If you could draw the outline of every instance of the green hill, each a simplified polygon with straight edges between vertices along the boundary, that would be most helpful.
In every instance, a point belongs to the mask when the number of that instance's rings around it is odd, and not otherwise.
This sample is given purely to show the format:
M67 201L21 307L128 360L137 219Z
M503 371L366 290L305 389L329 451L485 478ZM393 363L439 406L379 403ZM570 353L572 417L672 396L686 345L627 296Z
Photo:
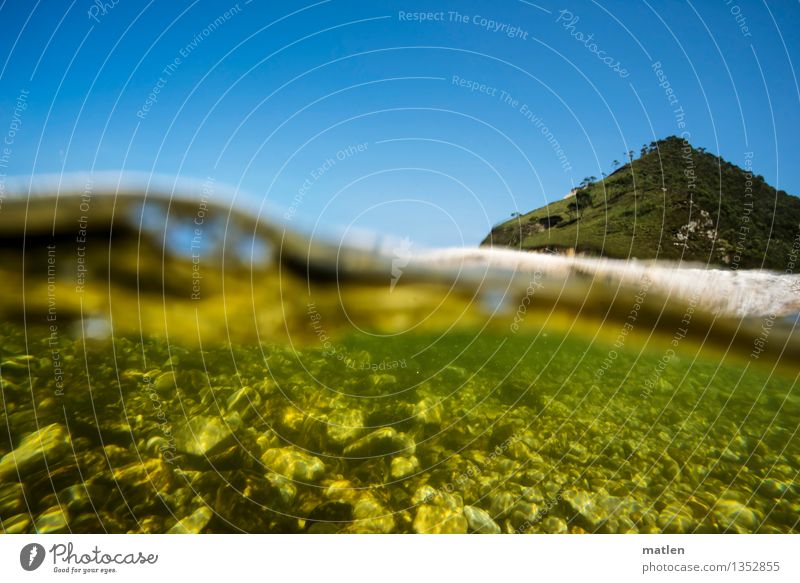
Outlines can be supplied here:
M512 219L495 227L481 244L529 250L573 251L584 254L620 258L683 260L736 268L763 268L783 271L797 260L800 231L800 199L770 186L750 168L743 169L673 136L644 147L639 158L631 161L600 181L590 176L570 197Z

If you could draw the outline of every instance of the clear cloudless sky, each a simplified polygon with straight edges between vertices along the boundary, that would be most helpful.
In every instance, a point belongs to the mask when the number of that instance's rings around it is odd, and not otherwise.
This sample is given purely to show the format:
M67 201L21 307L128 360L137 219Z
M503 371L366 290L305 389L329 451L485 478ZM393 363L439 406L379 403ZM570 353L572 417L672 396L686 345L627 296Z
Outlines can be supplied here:
M6 0L0 3L0 136L4 175L115 171L165 174L232 185L239 193L297 228L355 232L366 229L409 239L418 247L477 244L495 223L563 196L583 178L611 171L613 161L655 139L686 132L691 142L742 166L751 151L754 171L778 188L800 195L800 93L795 65L800 55L800 3L747 0L579 1L266 1ZM666 81L675 96L670 104Z

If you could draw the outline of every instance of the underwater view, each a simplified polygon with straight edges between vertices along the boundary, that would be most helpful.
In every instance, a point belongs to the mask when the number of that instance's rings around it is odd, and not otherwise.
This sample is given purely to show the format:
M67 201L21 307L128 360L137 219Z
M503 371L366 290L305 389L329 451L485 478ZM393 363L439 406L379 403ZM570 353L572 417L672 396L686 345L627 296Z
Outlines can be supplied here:
M142 196L115 197L114 213L101 210L112 194L94 191L91 197L63 192L57 216L51 197L16 203L28 216L25 238L14 231L14 200L6 201L1 273L6 289L0 301L0 522L5 533L789 533L800 531L800 422L795 315L773 315L748 328L745 320L704 314L699 298L662 298L646 274L635 286L618 286L611 298L584 291L570 294L565 281L539 272L513 274L500 288L490 275L449 284L390 265L383 278L368 270L333 277L325 270L326 250L286 251L290 237L233 216L225 207ZM88 203L94 205L89 220L80 221Z
M800 2L752 0L632 2L524 0L301 0L0 2L0 582L113 574L114 582L296 580L326 583L529 580L627 583L654 577L706 581L708 574L747 573L747 581L800 582L800 80Z

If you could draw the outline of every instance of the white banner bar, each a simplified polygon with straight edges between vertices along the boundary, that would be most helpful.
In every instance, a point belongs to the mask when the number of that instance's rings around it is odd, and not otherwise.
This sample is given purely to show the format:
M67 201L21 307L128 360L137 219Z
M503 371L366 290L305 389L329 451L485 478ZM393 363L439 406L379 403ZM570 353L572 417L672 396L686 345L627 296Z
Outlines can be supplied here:
M579 580L648 581L680 580L693 581L800 581L800 537L793 535L522 535L518 536L322 535L246 535L156 536L134 535L16 536L0 536L0 572L3 581L32 581L97 580L123 582L183 580L188 576L207 581L246 577L272 581L321 581L325 583L444 581L484 582L506 580L516 581Z

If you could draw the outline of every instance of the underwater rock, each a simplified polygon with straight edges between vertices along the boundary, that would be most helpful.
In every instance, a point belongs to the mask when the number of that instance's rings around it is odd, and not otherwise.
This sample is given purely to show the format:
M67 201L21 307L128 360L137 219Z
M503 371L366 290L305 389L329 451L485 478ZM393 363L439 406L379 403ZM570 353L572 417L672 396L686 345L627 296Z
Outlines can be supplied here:
M167 463L160 459L151 458L143 462L137 461L118 468L113 468L113 479L117 483L129 502L134 503L139 500L151 498L156 492L161 493L169 492L174 482L173 468Z
M414 531L419 534L463 534L467 533L468 523L461 510L453 510L445 506L436 506L429 504L424 504L418 507L413 524Z
M491 515L492 515L498 518L504 518L514 505L517 498L510 492L498 492L498 493L491 495L489 499L490 501L489 507Z
M431 486L426 484L417 489L412 497L411 502L416 505L432 503L439 496L444 493Z
M65 510L57 506L46 510L35 519L34 528L37 534L64 533L69 532L69 518Z
M108 465L110 465L114 467L124 465L135 460L136 456L132 452L127 449L114 444L106 444L102 450L102 454Z
M741 503L733 500L724 499L716 502L713 512L713 515L722 531L734 531L740 533L754 533L759 527L761 520L757 512Z
M381 389L387 389L392 387L397 384L397 380L396 376L389 374L383 373L378 374L374 374L369 377L370 383L375 387Z
M671 502L658 515L657 523L662 532L675 534L684 533L692 533L697 527L697 522L693 517L690 508L683 504L675 502Z
M297 494L297 488L293 482L287 477L272 472L267 475L267 479L272 487L274 488L279 501L284 507L288 507L293 504Z
M377 501L370 497L365 497L358 501L355 506L353 512L354 522L350 532L385 534L391 533L395 527L395 522L391 512L382 507Z
M325 466L320 459L289 447L268 449L261 458L268 469L291 480L304 483L313 483L322 479L325 473Z
M255 414L256 410L261 404L261 396L256 390L249 386L245 386L232 394L226 401L226 411L230 413L234 412L244 416Z
M491 517L487 511L473 506L464 506L463 513L468 523L469 531L481 534L498 534L502 531L499 526Z
M21 534L26 533L29 531L31 524L29 514L18 514L7 518L3 518L2 525L4 534Z
M363 433L364 419L363 412L359 409L336 409L329 415L326 433L329 441L338 446L342 446L356 439Z
M780 499L785 496L787 492L790 488L791 484L775 479L769 478L764 480L759 484L757 489L758 493L771 498Z
M401 454L413 455L415 452L415 442L411 437L403 433L399 433L394 429L390 427L384 427L370 433L345 448L344 452L345 456L357 458L361 458L378 457L393 454Z
M81 512L94 512L94 501L101 505L104 502L109 494L107 489L97 484L93 484L88 481L83 483L70 486L59 493L58 500L72 513L77 514Z
M175 444L177 451L190 455L201 457L207 457L216 450L224 449L234 441L234 436L233 432L238 418L234 417L224 420L219 417L205 416L196 416L191 419L174 433Z
M176 382L176 375L172 372L165 372L158 375L153 383L153 385L156 391L161 394L171 394L175 392L177 387Z
M401 456L392 458L390 474L393 479L401 479L412 475L418 471L420 467L418 459L414 456L406 457Z
M19 483L15 482L11 482L6 484L0 485L0 517L10 516L25 511L25 506L24 487Z
M163 457L171 461L174 457L173 445L171 442L161 435L156 435L147 440L143 449L153 457Z
M411 500L413 504L419 505L413 523L414 532L421 533L462 534L467 532L468 524L463 512L463 502L460 496L456 494L452 494L440 489L436 489L429 485L424 485L415 492Z
M278 421L279 431L289 437L295 438L299 435L308 416L293 405L284 409Z
M38 426L41 426L36 410L31 407L25 401L25 408L19 408L14 411L14 405L10 403L6 403L6 421L3 425L5 430L9 431L10 437L13 442L21 441L25 436L36 431ZM4 442L3 446L7 445Z
M606 521L608 516L596 502L593 496L582 490L571 489L562 492L562 499L569 511L569 518L568 522L573 522L590 532L600 531Z
M538 504L522 501L517 501L509 511L507 521L511 526L514 533L523 533L527 531L541 520Z
M264 476L251 475L247 472L234 471L227 472L224 477L211 472L205 472L213 477L196 490L204 493L199 496L189 496L174 505L182 510L174 513L178 516L183 516L182 522L188 531L197 533L199 528L204 532L229 532L233 531L260 532L268 530L270 520L279 516L270 510L276 507L276 493ZM206 522L203 513L193 516L202 506L206 506L213 511ZM171 521L174 528L181 532L182 526ZM211 525L216 526L217 530L209 531Z
M566 460L574 463L583 465L589 462L590 455L586 446L578 442L576 442L571 444L569 449L564 456Z
M498 424L493 427L489 440L489 446L494 450L491 452L497 456L504 454L510 445L516 441L519 431L517 424L506 421Z
M213 511L209 507L205 506L196 510L190 515L180 520L171 528L167 532L170 534L198 534L207 526L213 515Z
M416 404L414 408L414 414L415 422L420 425L427 428L437 428L441 426L442 420L442 407L436 399L426 397Z
M329 500L344 501L355 504L361 495L361 491L354 484L347 480L334 480L326 484L326 488L323 495Z
M5 455L0 461L0 481L18 481L45 467L54 468L70 450L70 435L63 425L55 423L45 427L26 436L19 444L16 449Z
M566 522L561 518L554 516L547 516L541 523L541 530L546 533L555 534L568 534L568 527Z

